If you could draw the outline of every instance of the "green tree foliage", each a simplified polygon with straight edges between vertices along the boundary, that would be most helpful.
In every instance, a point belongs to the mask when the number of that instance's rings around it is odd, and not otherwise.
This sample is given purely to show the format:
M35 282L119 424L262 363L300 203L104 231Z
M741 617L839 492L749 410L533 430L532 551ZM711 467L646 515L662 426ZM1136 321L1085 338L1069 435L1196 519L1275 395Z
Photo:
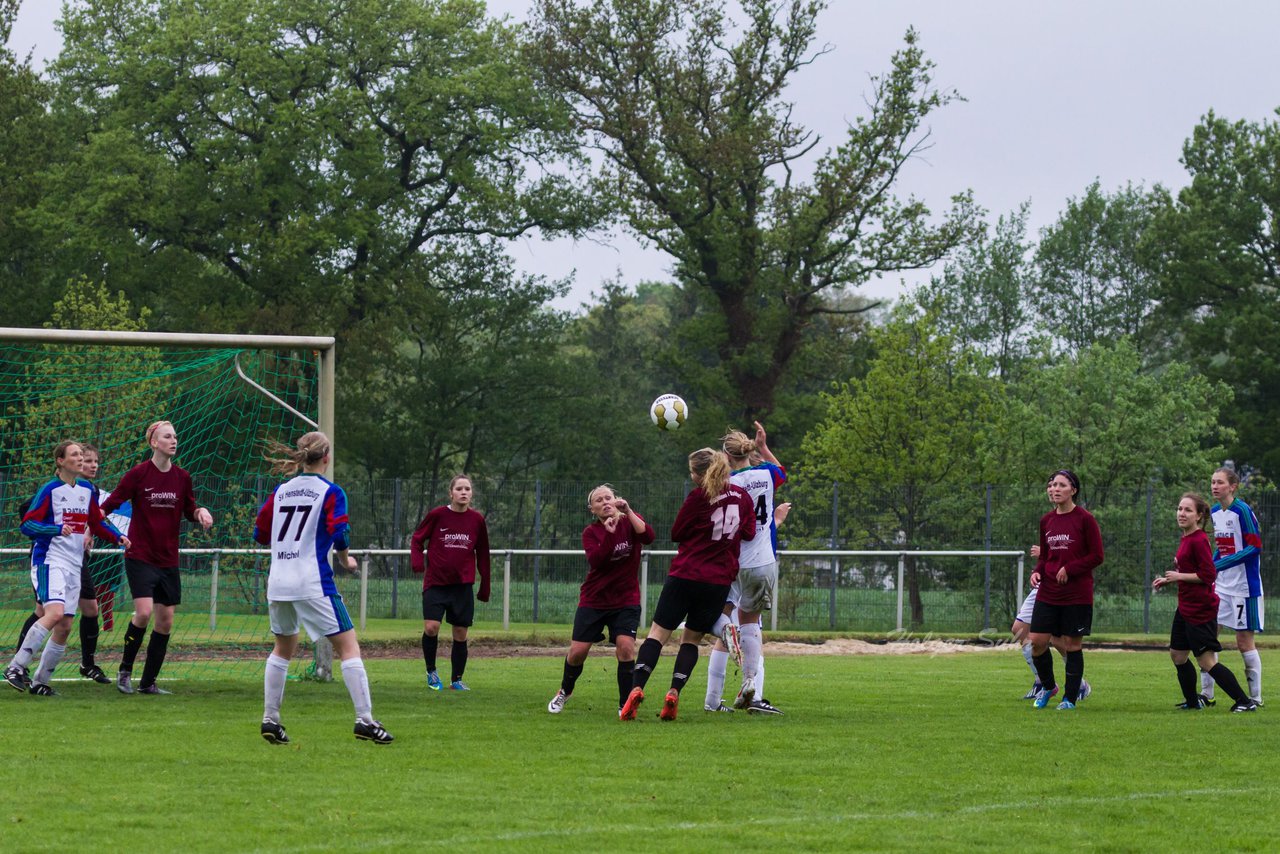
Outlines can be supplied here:
M959 345L976 348L991 358L997 376L1003 379L1015 378L1019 366L1028 354L1026 342L1034 320L1034 312L1027 298L1033 287L1034 270L1030 259L1032 248L1026 237L1029 205L1024 203L1017 211L999 218L991 234L984 228L959 250L941 273L912 295L916 302L936 317L940 330L954 338Z
M162 413L169 389L164 362L154 348L119 348L108 352L100 346L70 345L42 345L43 356L31 361L18 388L5 390L9 405L24 413L21 419L6 422L14 432L3 438L9 477L33 488L52 474L52 449L63 438L104 445L104 437L127 437L132 444L129 448L102 447L104 463L118 476L127 466L122 462L137 451L139 413ZM145 331L149 312L144 308L135 312L123 293L111 293L103 284L82 278L68 284L62 298L55 303L46 327L60 329L87 329L121 331Z
M1003 387L990 377L990 368L976 351L958 346L952 337L938 334L934 317L910 316L902 309L871 335L874 353L865 376L842 382L823 398L827 405L826 417L803 441L804 462L796 488L825 488L832 480L841 482L845 505L864 528L851 537L879 547L925 548L925 530L945 539L948 525L963 522L954 516L954 491L984 482L991 471L984 466L985 448L1002 415ZM921 591L924 573L916 559L907 561L906 572L912 626L920 625L924 618Z
M1228 448L1238 464L1262 470L1271 478L1280 470L1280 446L1275 425L1280 422L1280 119L1257 122L1231 122L1210 112L1203 118L1184 145L1182 159L1191 180L1160 213L1152 230L1151 247L1161 260L1161 321L1180 334L1188 357L1209 376L1223 380L1235 390L1235 405L1223 409L1223 419L1237 430L1237 438Z
M924 203L892 195L901 170L928 144L927 116L958 96L934 88L931 68L911 30L886 75L872 78L868 114L855 119L841 144L813 157L820 140L793 120L784 92L792 77L821 53L811 50L823 1L743 0L737 39L720 0L609 0L585 3L568 0L537 0L530 25L529 49L545 81L569 101L579 128L604 159L598 187L612 198L629 229L676 260L675 273L691 307L673 341L702 368L695 381L702 395L750 417L773 411L784 383L802 384L803 378L789 377L809 326L824 313L866 309L839 305L837 295L879 274L927 266L939 259L971 231L974 215L968 195L956 197L952 211L935 226ZM810 180L798 178L812 166Z
M1036 271L1029 297L1040 327L1054 337L1068 353L1082 353L1093 344L1128 337L1145 358L1166 338L1150 321L1156 302L1156 271L1143 251L1143 239L1158 209L1167 201L1167 193L1159 187L1149 191L1130 184L1108 196L1095 180L1080 198L1071 198L1056 223L1043 230L1035 255Z
M9 37L20 3L16 0L0 0L0 293L4 293L6 325L37 325L47 317L49 307L57 293L39 273L47 260L38 230L34 229L30 215L44 194L44 184L40 177L48 165L59 156L64 147L47 112L52 90L31 67L27 59L20 59L4 47Z
M484 4L465 0L151 0L89 0L66 9L64 52L53 68L62 120L81 141L78 158L57 173L44 224L51 230L64 228L66 264L107 268L108 277L157 310L165 324L294 332L345 331L380 314L432 272L430 254L438 242L485 235L515 237L536 228L548 233L575 232L589 211L563 168L577 152L556 105L540 95L521 65L508 28L484 17Z

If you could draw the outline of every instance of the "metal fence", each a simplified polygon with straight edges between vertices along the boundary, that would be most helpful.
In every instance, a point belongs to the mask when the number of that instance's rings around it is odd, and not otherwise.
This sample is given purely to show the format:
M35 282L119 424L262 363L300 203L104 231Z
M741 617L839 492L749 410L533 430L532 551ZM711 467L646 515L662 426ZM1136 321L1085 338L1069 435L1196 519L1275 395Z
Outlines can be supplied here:
M854 486L843 483L786 483L780 497L795 504L780 532L781 574L775 612L780 630L885 631L896 628L899 596L905 599L904 625L914 630L968 632L1008 626L1022 599L1014 558L973 552L1022 553L1036 541L1040 516L1049 508L1042 487L979 486L927 495L910 519L898 512L924 488ZM585 569L580 532L590 521L585 499L594 482L488 480L477 476L475 506L486 515L493 551L510 557L509 619L515 623L571 623ZM1096 573L1096 632L1164 631L1173 613L1173 593L1151 594L1150 580L1170 565L1179 537L1173 515L1182 487L1155 487L1087 492L1084 503L1099 518L1107 557ZM369 617L419 619L421 578L412 574L406 551L413 528L428 509L442 503L448 484L399 479L346 482L354 551L366 554ZM266 557L241 549L250 542L253 516L273 483L256 479L249 482L196 484L198 500L213 510L217 523L211 536L188 530L185 545L223 549L218 607L256 612L265 606ZM617 481L614 485L654 527L658 537L648 553L649 593L653 600L674 552L668 533L690 484L685 481ZM1262 523L1264 590L1280 583L1280 493L1255 491L1241 496L1253 506ZM0 556L0 603L31 601L25 557ZM211 557L195 554L183 558L185 600L211 578ZM29 543L12 525L0 526L0 546L13 546L23 556ZM479 607L476 619L496 622L504 617L496 601ZM16 503L0 495L0 514L9 519ZM909 555L900 567L899 552L929 553ZM356 591L343 589L350 602Z

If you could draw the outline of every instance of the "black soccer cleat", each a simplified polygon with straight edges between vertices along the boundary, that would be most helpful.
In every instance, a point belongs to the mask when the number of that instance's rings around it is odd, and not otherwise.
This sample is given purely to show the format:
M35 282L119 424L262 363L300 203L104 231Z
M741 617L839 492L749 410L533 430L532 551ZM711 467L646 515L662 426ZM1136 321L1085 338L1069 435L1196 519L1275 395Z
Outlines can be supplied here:
M767 699L762 698L752 701L747 710L749 714L756 715L762 714L767 715L783 715L783 711L773 706Z
M110 684L111 680L99 666L95 664L88 666L80 666L79 671L81 676L100 684Z
M173 695L172 691L167 690L160 688L156 683L152 683L138 688L137 693L147 695Z
M263 739L272 744L289 744L290 740L284 728L279 722L268 719L264 719L261 725L261 734Z
M357 719L354 729L354 735L359 740L367 740L379 744L388 744L394 741L394 737L384 729L380 722L375 720L366 722Z
M17 665L11 665L4 670L4 680L14 689L21 692L26 692L30 686L30 680L25 667Z
M29 689L29 693L33 695L50 697L55 696L59 695L53 688L46 684L40 683L33 683Z
M1236 703L1232 706L1230 711L1234 713L1253 712L1258 710L1259 705L1256 701L1249 699L1243 702Z
M1190 702L1184 701L1174 707L1180 710L1198 710L1215 705L1215 701L1202 694L1197 696L1194 702Z
M131 675L131 671L121 670L118 674L116 684L119 691L124 694L134 694L135 690L132 684Z

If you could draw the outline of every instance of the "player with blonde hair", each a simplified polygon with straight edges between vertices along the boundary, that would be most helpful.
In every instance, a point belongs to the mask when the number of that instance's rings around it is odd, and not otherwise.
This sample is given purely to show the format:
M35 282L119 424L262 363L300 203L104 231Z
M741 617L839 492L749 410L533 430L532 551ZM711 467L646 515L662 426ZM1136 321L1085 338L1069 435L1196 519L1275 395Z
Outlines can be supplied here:
M277 456L270 458L275 475L294 474L291 479L277 486L257 514L253 538L271 549L271 563L267 589L271 627L276 643L267 660L264 678L264 710L260 735L271 744L287 744L290 740L279 719L289 664L297 648L300 626L314 639L328 638L341 662L342 677L355 708L355 738L389 745L394 739L373 716L368 680L352 620L336 587L330 557L331 550L339 567L353 572L358 564L348 552L350 532L345 491L323 476L330 463L331 442L324 433L317 431L304 434L293 449L275 442L268 446Z
M207 530L213 526L213 516L206 508L197 506L190 474L172 462L178 453L178 439L172 422L162 420L151 423L144 434L152 456L127 471L102 506L103 512L109 514L127 502L132 502L131 545L126 551L125 568L135 608L126 629L116 688L124 694L133 694L132 671L147 628L154 616L155 620L137 693L155 695L172 693L155 684L166 655L177 606L181 603L181 581L179 569L179 536L183 517Z

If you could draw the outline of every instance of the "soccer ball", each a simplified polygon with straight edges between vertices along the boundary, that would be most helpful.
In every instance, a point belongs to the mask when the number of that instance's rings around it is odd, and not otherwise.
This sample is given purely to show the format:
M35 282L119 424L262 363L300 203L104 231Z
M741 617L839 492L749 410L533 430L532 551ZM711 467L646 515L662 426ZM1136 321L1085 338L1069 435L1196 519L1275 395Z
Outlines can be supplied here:
M675 430L682 426L688 417L689 412L687 403L677 395L668 393L660 396L653 401L650 408L650 416L653 423L661 430Z

